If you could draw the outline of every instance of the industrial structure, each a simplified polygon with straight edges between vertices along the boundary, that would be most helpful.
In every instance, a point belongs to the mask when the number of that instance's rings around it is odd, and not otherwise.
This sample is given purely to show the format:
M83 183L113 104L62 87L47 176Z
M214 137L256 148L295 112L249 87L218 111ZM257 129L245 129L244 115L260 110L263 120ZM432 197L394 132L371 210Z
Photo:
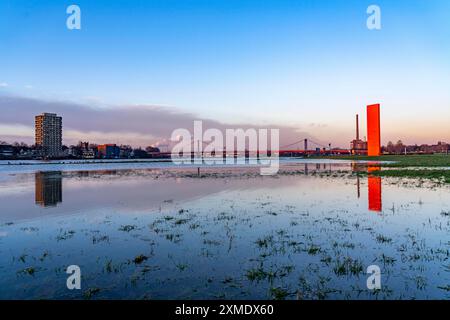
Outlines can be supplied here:
M39 150L40 156L47 158L57 157L61 156L62 152L62 118L53 113L43 113L35 117L35 142L36 146Z
M359 117L357 113L356 118L356 135L355 139L350 142L351 154L356 155L360 155L379 156L381 153L380 116L380 104L367 105L367 141L361 140L359 133Z
M352 156L353 155L363 155L367 154L367 142L360 139L359 132L359 116L357 113L356 118L356 137L355 139L351 141L351 147L350 147Z

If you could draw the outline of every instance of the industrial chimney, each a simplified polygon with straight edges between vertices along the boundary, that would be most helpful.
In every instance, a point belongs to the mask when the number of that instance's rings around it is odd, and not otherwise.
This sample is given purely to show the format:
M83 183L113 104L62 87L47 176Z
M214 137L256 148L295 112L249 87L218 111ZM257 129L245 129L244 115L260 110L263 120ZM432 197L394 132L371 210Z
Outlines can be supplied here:
M356 114L356 140L359 140L359 116L360 115Z

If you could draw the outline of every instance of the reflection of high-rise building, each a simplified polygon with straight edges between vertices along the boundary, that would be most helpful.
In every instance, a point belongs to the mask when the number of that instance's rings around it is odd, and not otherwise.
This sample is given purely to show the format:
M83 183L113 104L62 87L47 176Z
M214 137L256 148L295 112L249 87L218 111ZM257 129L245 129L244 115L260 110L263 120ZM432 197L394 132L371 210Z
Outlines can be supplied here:
M55 171L51 172L35 172L35 203L39 205L44 207L51 206L56 206L57 204L62 202L62 173L59 171Z
M62 118L52 113L44 113L35 117L35 142L36 146L40 149L42 156L49 157L57 157L61 155L62 147Z
M380 104L376 104L372 105L367 105L367 140L368 156L379 156L381 153L381 148L380 125Z

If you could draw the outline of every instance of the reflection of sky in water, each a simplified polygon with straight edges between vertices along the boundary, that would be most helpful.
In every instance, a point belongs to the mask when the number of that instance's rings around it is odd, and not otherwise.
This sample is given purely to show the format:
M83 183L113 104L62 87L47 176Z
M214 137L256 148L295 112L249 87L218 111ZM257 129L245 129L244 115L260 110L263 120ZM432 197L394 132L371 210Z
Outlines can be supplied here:
M76 171L99 170L132 170L147 169L152 168L156 169L173 168L186 168L199 166L196 164L176 164L171 162L170 159L162 160L144 160L134 159L132 160L101 160L89 161L83 160L49 161L27 160L13 162L5 160L0 160L0 173L10 174L21 173L33 173L37 171ZM287 165L291 164L295 165L299 164L320 165L324 166L332 164L336 166L348 166L352 161L345 160L315 159L279 158L280 162ZM200 167L218 167L231 166L236 167L236 164L227 165L225 161L220 161L215 165L205 164ZM243 166L248 167L254 165L248 162L247 158L247 163ZM6 177L6 175L0 176L0 181ZM241 161L245 161L245 159L240 158ZM257 160L252 158L253 161Z
M369 183L366 177L357 178L322 165L309 165L309 175L283 175L275 177L245 176L222 178L201 178L178 176L167 177L154 171L71 172L57 172L18 174L0 182L0 298L81 298L85 297L108 298L315 298L448 298L449 272L449 217L441 213L450 212L449 187L416 188L394 179L383 180L381 212L369 210ZM383 290L376 295L366 289L365 267L375 263L381 266ZM81 293L67 290L65 268L71 264L81 265L83 277ZM142 254L143 260L132 261ZM313 173L320 168L321 174Z

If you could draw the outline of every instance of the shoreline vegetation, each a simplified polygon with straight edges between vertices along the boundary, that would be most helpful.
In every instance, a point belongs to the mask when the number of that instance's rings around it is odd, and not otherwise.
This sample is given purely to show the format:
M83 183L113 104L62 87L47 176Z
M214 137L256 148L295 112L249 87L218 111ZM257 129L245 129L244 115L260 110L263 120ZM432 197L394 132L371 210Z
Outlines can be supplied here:
M387 177L412 178L419 179L427 179L444 181L446 183L450 183L450 155L444 154L435 154L431 155L394 155L370 156L336 156L324 157L328 159L339 160L370 161L377 162L372 164L368 164L369 167L377 167L381 170L375 170L369 173L374 176ZM383 170L384 168L388 170Z

